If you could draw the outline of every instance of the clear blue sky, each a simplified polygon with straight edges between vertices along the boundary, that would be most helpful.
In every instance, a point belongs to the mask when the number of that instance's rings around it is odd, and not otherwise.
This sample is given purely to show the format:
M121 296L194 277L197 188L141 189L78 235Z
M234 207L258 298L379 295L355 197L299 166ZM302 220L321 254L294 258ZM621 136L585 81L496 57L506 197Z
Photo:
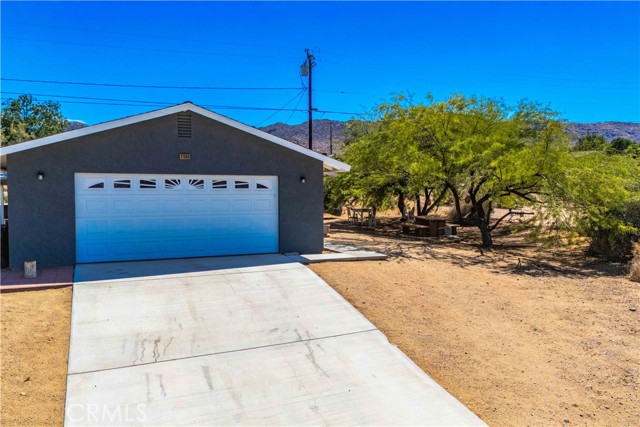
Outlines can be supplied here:
M321 110L361 113L398 92L411 92L418 101L430 92L440 100L453 93L499 97L512 104L525 97L548 104L570 121L640 121L640 6L639 2L491 3L367 3L313 3L127 2L20 3L2 2L2 78L8 78L145 85L249 87L302 87L299 71L305 47L312 48L318 63L314 71L314 106ZM288 108L296 107L298 90L258 91L223 91L98 87L2 81L2 99L16 96L9 92L43 94L38 98L60 100L65 116L92 124L162 107L166 105L50 97L56 95L173 103L189 100L202 105L280 108L293 98ZM260 111L211 108L250 125L285 121L296 124L306 120L306 113ZM349 115L318 113L313 118L349 119ZM68 101L109 103L134 105L98 105ZM305 95L297 106L303 109L308 105Z

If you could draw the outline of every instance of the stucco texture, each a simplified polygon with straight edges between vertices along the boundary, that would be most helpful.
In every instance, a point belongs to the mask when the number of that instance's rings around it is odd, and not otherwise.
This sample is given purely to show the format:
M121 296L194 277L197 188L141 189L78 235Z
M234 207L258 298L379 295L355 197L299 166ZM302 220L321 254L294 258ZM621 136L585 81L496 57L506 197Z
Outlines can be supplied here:
M9 220L10 234L9 249L11 269L21 270L25 260L37 260L39 268L75 264L75 204L74 173L81 173L268 175L279 176L279 252L318 253L322 251L323 189L323 167L322 162L192 112L192 138L177 138L177 114L171 115L8 155L7 166L9 177ZM191 161L180 161L177 155L183 152L191 153ZM38 181L37 172L45 173L45 180ZM305 184L300 181L301 175L306 178Z

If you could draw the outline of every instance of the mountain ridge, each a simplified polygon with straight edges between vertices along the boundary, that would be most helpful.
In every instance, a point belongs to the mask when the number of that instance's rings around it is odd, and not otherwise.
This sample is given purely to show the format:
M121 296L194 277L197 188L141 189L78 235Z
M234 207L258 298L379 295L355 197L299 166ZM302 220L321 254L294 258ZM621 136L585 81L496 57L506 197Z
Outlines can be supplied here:
M605 122L584 123L570 122L564 122L567 127L566 132L571 136L573 145L580 138L592 134L602 135L609 141L620 136L640 143L640 123L609 121ZM339 151L343 140L347 122L325 119L313 120L313 150L321 153L330 154ZM293 125L280 122L257 128L261 130L304 147L308 147L308 121ZM330 148L330 129L333 137L333 144Z
M591 134L602 135L609 141L620 136L640 143L640 123L611 121L590 123L564 122L566 126L566 132L571 136L573 145L580 138ZM314 151L325 154L333 154L341 149L347 122L327 119L314 120L313 132L314 136L313 147ZM308 147L308 121L293 125L280 122L257 128L260 130L294 143L303 147ZM77 120L70 120L66 131L86 127L87 123ZM332 138L334 144L329 144Z

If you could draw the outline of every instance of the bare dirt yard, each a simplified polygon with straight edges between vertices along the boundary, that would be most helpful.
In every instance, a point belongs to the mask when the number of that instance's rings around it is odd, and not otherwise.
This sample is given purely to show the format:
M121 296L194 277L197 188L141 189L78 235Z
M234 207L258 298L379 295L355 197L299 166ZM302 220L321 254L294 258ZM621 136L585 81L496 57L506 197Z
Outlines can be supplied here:
M60 426L63 422L70 321L71 311L71 288L6 293L0 294L1 347L0 360L1 389L0 394L0 426Z
M553 250L530 242L521 234L502 233L495 238L496 247L489 251L478 249L479 235L472 229L462 228L458 242L442 238L419 238L401 235L396 224L383 224L374 231L339 223L340 230L331 232L330 241L387 253L390 257L387 261L350 262L315 264L311 268L356 307L429 375L489 424L496 426L539 426L564 425L639 426L640 420L640 310L640 285L624 278L625 266L603 264L584 256L584 248Z
M624 278L625 266L598 263L584 256L582 248L552 250L527 241L522 233L496 235L496 247L490 251L479 250L476 231L463 228L460 241L402 236L396 223L384 222L375 230L337 224L343 229L332 232L329 240L390 254L387 261L351 262L316 264L311 267L367 317L426 372L491 426L540 426L563 425L640 426L640 310L640 289L640 285ZM71 302L71 288L0 294L1 346L0 426L40 426L61 425L63 420Z

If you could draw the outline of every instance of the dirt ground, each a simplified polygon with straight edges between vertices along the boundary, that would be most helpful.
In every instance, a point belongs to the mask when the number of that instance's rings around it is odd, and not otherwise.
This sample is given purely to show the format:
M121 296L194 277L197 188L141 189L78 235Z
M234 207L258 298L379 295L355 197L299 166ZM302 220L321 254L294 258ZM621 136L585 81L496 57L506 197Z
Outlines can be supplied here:
M462 229L459 241L404 236L397 232L397 224L373 231L342 224L341 230L331 232L329 240L387 253L391 257L385 261L328 263L312 265L312 269L346 298L435 380L489 424L496 426L582 425L597 426L640 426L640 310L640 287L624 277L625 266L600 264L584 256L583 248L551 250L529 242L521 235L504 234L495 238L496 249L482 251L476 246L479 238L473 229Z
M71 307L71 288L9 293L0 294L1 347L0 360L1 383L0 398L0 426L61 426L63 421Z
M428 374L490 425L499 426L577 425L640 426L640 316L640 293L640 285L623 277L625 266L600 264L584 256L581 248L551 250L529 242L521 234L496 236L496 249L482 252L476 245L478 237L474 230L462 229L458 240L407 237L399 234L397 224L383 223L376 231L335 223L329 240L387 253L391 257L385 261L314 264L312 268L365 315ZM2 326L0 426L61 425L63 420L71 301L71 288L0 294L0 313Z

